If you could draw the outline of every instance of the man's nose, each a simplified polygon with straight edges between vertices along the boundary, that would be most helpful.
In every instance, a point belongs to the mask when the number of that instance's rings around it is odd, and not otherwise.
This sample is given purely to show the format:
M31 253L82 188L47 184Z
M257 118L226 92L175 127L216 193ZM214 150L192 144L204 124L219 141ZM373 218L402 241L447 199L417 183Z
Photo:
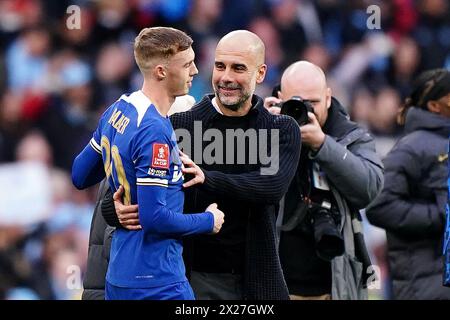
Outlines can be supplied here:
M193 76L198 74L198 70L194 62L193 61L191 75Z
M232 71L228 68L226 68L223 72L221 77L221 81L224 82L233 82L234 79L232 75Z

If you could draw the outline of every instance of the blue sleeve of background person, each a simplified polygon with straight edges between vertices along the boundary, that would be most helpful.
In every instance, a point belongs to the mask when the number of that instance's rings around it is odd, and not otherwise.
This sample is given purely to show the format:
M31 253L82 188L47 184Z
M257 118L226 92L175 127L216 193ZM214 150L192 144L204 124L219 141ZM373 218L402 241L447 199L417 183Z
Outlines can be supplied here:
M137 193L140 216L139 214L140 223L143 228L144 232L163 234L174 234L182 236L193 234L209 233L213 231L214 221L213 215L209 212L197 214L184 214L181 212L173 212L168 209L166 202L166 196L167 188L160 186L145 186L137 185Z
M450 161L450 157L447 160L448 162L448 174L447 185L448 189L446 209L446 226L444 238L444 277L443 282L444 286L450 287ZM450 156L450 136L449 137L449 144L448 155Z
M96 184L102 180L105 176L102 159L101 146L101 129L105 113L99 121L99 125L94 133L92 138L83 150L75 159L72 168L72 181L77 189L83 189Z
M100 182L105 176L104 168L103 167L102 156L96 151L88 144L80 154L75 158L72 169L72 181L76 188L80 190L96 184Z

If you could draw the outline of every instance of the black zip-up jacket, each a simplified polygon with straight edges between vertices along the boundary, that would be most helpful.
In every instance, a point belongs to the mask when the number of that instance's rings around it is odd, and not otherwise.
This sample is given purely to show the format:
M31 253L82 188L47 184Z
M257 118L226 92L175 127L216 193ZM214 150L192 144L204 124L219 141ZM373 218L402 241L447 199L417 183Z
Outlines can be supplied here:
M112 234L115 228L107 225L102 214L102 205L105 201L104 212L111 212L114 214L107 218L110 224L116 225L120 224L114 211L114 207L107 209L106 207L108 204L113 206L112 197L107 181L103 180L100 184L97 196L97 201L92 219L89 241L87 268L83 281L83 289L82 300L104 300L105 296L105 278L108 265Z
M380 195L370 206L367 210L367 218L374 225L386 229L387 237L389 265L393 286L394 299L450 299L450 289L442 286L443 271L442 242L445 220L445 205L447 201L447 183L448 140L450 132L450 119L418 108L412 108L408 111L405 127L405 135L390 152L384 161L385 165L385 185Z
M279 201L285 193L296 170L299 160L301 144L300 139L300 130L294 119L286 116L276 116L271 114L264 108L262 99L254 95L252 99L252 108L249 112L250 125L260 136L260 129L267 129L267 144L269 152L278 152L276 171L261 164L261 159L257 157L258 163L249 167L248 171L233 173L232 164L215 165L215 171L204 170L205 178L204 184L187 190L185 198L185 212L201 212L205 209L198 197L210 197L217 201L220 209L220 203L232 200L237 203L241 203L249 208L245 247L244 276L244 295L246 299L255 300L289 300L288 290L283 275L278 254L275 224ZM192 137L192 144L203 137L195 136L208 129L221 115L216 111L211 102L214 95L207 95L189 111L172 115L171 120L174 129L186 129ZM190 268L194 263L192 253L195 249L195 242L187 241L184 250L184 255L188 278L190 273ZM109 221L114 215L110 197L102 202L110 208L105 208L103 212L108 223L118 227L117 220ZM271 148L271 137L278 134L279 143L275 144L278 150ZM194 121L201 121L202 131L196 133L194 129ZM263 166L266 171L261 174Z

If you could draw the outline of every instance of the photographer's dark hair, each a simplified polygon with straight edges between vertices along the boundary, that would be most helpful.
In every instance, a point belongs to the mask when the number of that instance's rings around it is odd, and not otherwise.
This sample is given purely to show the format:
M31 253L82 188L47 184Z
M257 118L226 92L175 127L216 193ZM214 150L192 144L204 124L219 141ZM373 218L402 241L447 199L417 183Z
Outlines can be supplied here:
M428 110L427 103L431 100L437 100L444 96L450 92L450 72L445 69L442 68L438 69L434 69L425 71L419 75L413 83L411 94L405 99L405 103L400 110L396 121L401 125L404 125L407 113L410 107L415 107Z
M278 92L281 91L281 84L278 84L274 86L272 90L272 94L271 94L273 97L280 98L278 95Z

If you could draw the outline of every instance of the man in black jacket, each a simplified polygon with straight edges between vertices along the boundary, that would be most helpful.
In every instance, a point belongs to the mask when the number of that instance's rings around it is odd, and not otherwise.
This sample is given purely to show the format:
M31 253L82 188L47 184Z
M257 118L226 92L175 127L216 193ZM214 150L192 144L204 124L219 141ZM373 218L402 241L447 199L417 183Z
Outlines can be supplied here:
M300 153L300 133L298 125L291 117L271 115L264 107L262 99L254 94L255 86L263 81L266 69L264 62L264 44L254 33L241 30L229 33L222 38L217 46L212 81L215 94L206 96L188 112L172 115L171 121L178 136L182 136L181 146L188 154L191 146L188 140L194 145L193 158L199 164L204 161L201 168L191 161L185 163L184 173L193 175L193 179L186 183L185 211L204 209L205 201L214 201L228 215L219 236L196 236L185 241L185 260L188 274L197 299L268 299L275 300L288 299L288 292L281 268L277 249L275 223L279 201L285 193L297 167ZM123 206L116 200L116 208L121 224L126 227L136 227L136 208ZM114 210L104 210L107 217L114 217ZM211 148L211 136L215 136L214 148ZM105 205L111 206L111 200L104 200ZM194 148L200 140L201 149ZM200 149L200 158L195 155Z
M101 207L106 194L109 189L107 180L103 180L100 184L97 198L98 200L94 212L92 220L89 241L89 246L87 266L88 267L84 276L83 283L84 291L83 289L82 300L105 300L105 280L109 257L109 253L111 242L111 236L114 229L113 227L107 225L102 215Z
M413 83L411 92L405 103L399 118L399 124L405 124L405 136L400 139L384 160L386 168L384 189L367 210L367 218L373 225L386 229L389 267L393 290L393 298L400 300L450 300L450 288L443 287L444 264L442 254L445 219L445 206L447 202L447 176L448 146L450 131L450 72L444 68L424 71Z

